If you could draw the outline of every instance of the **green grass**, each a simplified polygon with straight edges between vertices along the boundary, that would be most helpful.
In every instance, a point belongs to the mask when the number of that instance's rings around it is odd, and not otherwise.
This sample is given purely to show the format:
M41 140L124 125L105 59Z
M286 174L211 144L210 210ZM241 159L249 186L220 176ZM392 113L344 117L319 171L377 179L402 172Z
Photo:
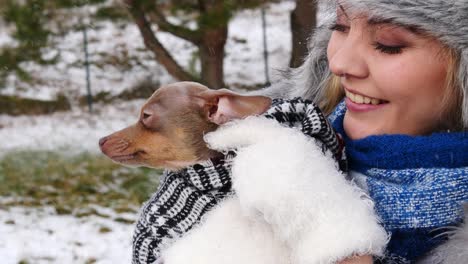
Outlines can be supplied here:
M99 214L92 205L96 205L113 209L117 212L136 212L143 202L156 190L162 171L144 168L128 168L115 164L102 155L95 155L87 153L71 156L56 152L36 151L18 151L8 153L0 158L0 197L8 197L13 199L0 199L0 206L5 207L21 205L34 207L43 206L53 206L59 214L71 214L77 216L86 216L92 214Z

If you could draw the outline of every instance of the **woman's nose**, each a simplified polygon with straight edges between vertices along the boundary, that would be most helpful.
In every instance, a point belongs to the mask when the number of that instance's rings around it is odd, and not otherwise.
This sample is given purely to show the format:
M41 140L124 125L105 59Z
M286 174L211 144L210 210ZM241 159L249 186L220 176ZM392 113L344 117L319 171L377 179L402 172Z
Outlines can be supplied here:
M365 45L363 38L356 37L349 35L339 39L331 39L329 43L328 51L329 67L332 73L339 76L345 76L359 78L366 78L369 72L367 61L369 55L366 55L362 45Z

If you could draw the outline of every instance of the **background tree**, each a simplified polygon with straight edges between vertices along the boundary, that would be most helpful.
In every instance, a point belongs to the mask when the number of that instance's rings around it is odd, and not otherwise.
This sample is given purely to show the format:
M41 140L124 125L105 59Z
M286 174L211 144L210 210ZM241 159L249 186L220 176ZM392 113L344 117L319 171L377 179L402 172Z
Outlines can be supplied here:
M224 87L223 75L224 75L223 61L225 53L224 50L228 34L228 23L234 12L239 9L247 7L253 7L266 1L262 0L175 0L171 1L143 0L125 0L128 9L139 29L143 38L146 47L153 52L158 63L162 64L171 75L179 80L198 81L203 83L214 89ZM190 42L198 48L201 65L201 71L199 76L190 73L181 66L166 49L158 39L151 27L152 23L156 24L161 31L164 31ZM177 25L168 21L167 16L168 4L174 8L195 15L196 29L191 29L183 25Z
M0 78L4 78L8 72L15 72L21 79L28 79L30 75L19 66L20 62L31 60L38 62L41 64L47 63L41 57L40 49L46 46L50 32L43 26L46 16L43 11L45 2L33 0L26 0L24 4L20 4L18 1L6 0L2 1L0 10L5 24L14 24L15 30L11 36L18 43L16 47L10 47L0 50L0 65L3 65Z
M292 50L291 57L289 65L294 68L298 67L302 64L304 59L307 55L308 51L308 43L310 35L316 26L316 21L317 5L316 0L296 0L296 7L291 13L290 19L291 23L292 41Z
M60 32L64 26L62 22L64 14L79 16L84 14L74 14L75 7L82 7L94 5L100 5L97 13L93 14L94 18L105 17L110 18L112 22L117 18L128 18L136 22L147 48L153 52L158 63L164 66L171 75L180 80L189 80L202 82L213 88L219 88L224 86L223 77L224 73L223 60L225 55L224 50L228 34L228 23L233 14L239 9L256 7L267 2L274 2L279 0L123 0L131 17L118 5L101 7L105 0L53 0L49 1L35 0L0 0L0 16L4 23L12 26L12 36L17 44L13 46L5 46L0 49L0 64L2 68L0 72L0 83L8 74L13 73L25 82L31 77L22 67L22 62L31 61L41 64L54 63L61 58L59 52L56 57L45 59L41 56L44 50L54 46L50 41L51 37L62 35L70 30L80 30L67 28ZM307 39L315 24L316 5L314 0L296 0L296 7L291 14L292 50L290 65L295 68L300 65L307 52ZM179 64L158 39L153 30L155 24L160 31L167 32L190 42L198 48L196 54L200 62L200 73L195 72L192 65L185 69ZM179 23L175 24L172 20L168 19L169 15L177 16Z
M49 28L59 28L54 22L55 15L59 9L66 8L74 8L86 5L93 5L105 2L105 0L52 0L48 1L38 0L26 0L22 1L14 0L0 0L0 19L4 26L13 26L14 29L11 36L18 44L14 46L4 47L0 48L0 64L2 67L0 70L0 84L8 74L13 72L21 79L25 81L29 81L31 77L27 71L22 68L21 62L32 61L42 65L54 63L58 60L58 56L50 59L44 59L42 56L42 50L47 47L50 47L49 38L53 35L59 33Z

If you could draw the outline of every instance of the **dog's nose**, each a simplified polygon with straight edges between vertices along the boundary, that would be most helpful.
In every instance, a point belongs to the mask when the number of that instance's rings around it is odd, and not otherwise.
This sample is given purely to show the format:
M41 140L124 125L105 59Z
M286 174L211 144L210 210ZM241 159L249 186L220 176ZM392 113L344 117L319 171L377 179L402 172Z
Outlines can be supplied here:
M102 147L108 139L108 137L104 137L100 139L99 142L99 146Z

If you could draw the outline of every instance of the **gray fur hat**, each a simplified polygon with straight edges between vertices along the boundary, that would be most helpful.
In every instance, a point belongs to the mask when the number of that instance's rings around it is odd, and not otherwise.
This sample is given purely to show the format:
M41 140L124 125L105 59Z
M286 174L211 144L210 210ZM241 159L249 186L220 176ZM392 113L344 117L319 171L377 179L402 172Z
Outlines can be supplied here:
M458 77L458 82L462 89L462 115L464 130L468 129L468 0L339 0L345 8L364 13L371 17L376 17L381 19L388 20L392 23L416 27L433 36L444 44L453 49L460 55L460 61ZM324 89L330 74L326 53L327 46L331 35L330 25L335 21L336 0L319 0L321 6L328 15L312 36L310 43L310 52L304 63L300 68L287 70L286 79L264 91L268 96L289 98L299 96L318 102L324 99Z

